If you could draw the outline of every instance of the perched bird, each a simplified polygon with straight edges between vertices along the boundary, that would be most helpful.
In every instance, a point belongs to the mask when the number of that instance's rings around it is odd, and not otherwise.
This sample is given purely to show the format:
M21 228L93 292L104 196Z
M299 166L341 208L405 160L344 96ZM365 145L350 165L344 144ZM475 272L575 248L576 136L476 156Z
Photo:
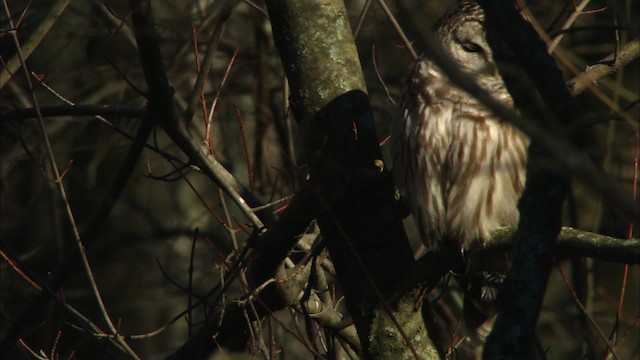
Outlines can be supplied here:
M516 128L497 117L471 95L452 84L444 73L427 57L419 60L408 77L407 86L391 130L391 150L395 183L413 213L422 240L428 250L434 250L444 246L457 249L463 253L475 244L491 241L490 232L503 226L516 226L519 218L517 203L524 186L528 139ZM513 101L497 69L492 50L486 39L486 24L482 8L475 2L463 1L438 22L437 35L444 49L463 71L474 78L478 84L506 105L513 107ZM473 272L482 270L471 265L466 271ZM503 262L498 268L507 268Z

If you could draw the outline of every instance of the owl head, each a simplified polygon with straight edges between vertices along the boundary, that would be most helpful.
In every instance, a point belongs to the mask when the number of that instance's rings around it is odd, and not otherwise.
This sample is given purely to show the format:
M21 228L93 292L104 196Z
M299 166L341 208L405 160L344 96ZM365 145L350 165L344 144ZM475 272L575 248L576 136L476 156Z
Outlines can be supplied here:
M494 60L492 50L487 41L485 25L485 18L483 10L476 2L470 1L464 1L448 12L437 24L437 33L445 50L453 57L464 71L468 72L480 77L486 76L493 77L497 74Z

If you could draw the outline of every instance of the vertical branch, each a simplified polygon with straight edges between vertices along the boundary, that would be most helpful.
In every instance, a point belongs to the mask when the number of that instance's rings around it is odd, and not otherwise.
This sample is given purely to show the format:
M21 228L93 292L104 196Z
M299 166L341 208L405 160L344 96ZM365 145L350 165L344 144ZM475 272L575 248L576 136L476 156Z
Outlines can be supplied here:
M215 156L212 140L211 142L211 128L213 121L214 116L216 112L216 107L222 91L238 53L238 49L236 48L230 60L223 77L219 85L218 89L214 98L211 105L210 109L206 118L205 131L205 139L204 143L209 146L210 151L211 155Z
M254 183L253 185L254 176L253 169L251 163L251 158L249 152L248 145L246 137L246 126L243 120L243 118L239 108L236 107L236 114L238 118L240 124L240 128L242 137L244 151L246 160L248 176L248 180L250 187L250 191L254 194Z
M318 220L338 275L347 306L356 326L365 358L396 358L400 357L439 358L438 354L426 333L426 326L421 315L415 309L421 298L416 288L398 293L399 279L407 279L413 258L393 195L392 180L379 164L382 159L361 68L343 2L331 0L303 1L299 0L267 1L275 41L291 88L291 108L300 125L305 143L307 160L311 165L311 180L309 185L321 210Z
M336 1L267 1L276 46L280 52L291 89L291 107L296 118L303 127L308 125L317 111L338 95L354 89L365 89L364 79L352 37L349 28L348 18L343 14L344 6Z
M203 92L205 81L208 75L213 62L215 51L216 51L224 28L224 24L230 15L230 11L232 6L228 1L221 1L219 6L216 6L216 11L220 12L218 16L216 25L211 36L210 42L207 45L207 49L195 84L189 98L187 108L184 113L184 118L188 125L190 124L199 98Z
M557 236L560 231L562 206L568 186L568 175L550 150L534 137L529 148L526 185L519 202L520 220L513 240L512 265L506 280L502 294L502 306L496 320L493 330L487 340L483 356L487 359L502 358L531 358L535 351L535 328L545 292ZM536 126L563 130L576 119L577 113L574 102L557 66L547 51L546 47L533 28L519 13L514 2L506 1L479 1L485 11L487 25L487 36L502 76L517 107L537 120ZM539 107L535 98L536 90L544 105ZM521 69L516 75L509 67ZM497 43L498 39L504 39L505 43ZM564 142L572 142L567 137ZM570 134L575 140L576 134Z
M255 172L256 178L261 191L268 189L270 182L269 176L268 151L267 153L266 138L270 124L273 123L273 114L269 106L270 84L269 77L270 75L268 59L268 52L269 40L268 35L265 29L266 22L264 17L256 12L253 13L254 24L254 32L256 40L257 62L255 69L255 92L254 99L255 107L254 157L254 168L248 171Z

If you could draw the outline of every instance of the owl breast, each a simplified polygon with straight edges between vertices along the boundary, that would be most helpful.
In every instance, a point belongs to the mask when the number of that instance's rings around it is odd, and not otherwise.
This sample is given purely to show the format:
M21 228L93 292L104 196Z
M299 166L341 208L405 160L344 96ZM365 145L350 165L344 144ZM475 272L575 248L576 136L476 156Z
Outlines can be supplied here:
M443 74L426 59L416 65L412 73L397 116L392 127L391 153L393 157L395 182L412 210L420 231L421 237L428 249L435 249L445 241L453 241L466 250L476 241L483 242L489 240L489 232L500 227L516 225L518 220L517 202L524 186L527 139L517 129L495 117L471 96L451 85ZM479 78L479 83L506 104L511 105L512 101L500 78Z

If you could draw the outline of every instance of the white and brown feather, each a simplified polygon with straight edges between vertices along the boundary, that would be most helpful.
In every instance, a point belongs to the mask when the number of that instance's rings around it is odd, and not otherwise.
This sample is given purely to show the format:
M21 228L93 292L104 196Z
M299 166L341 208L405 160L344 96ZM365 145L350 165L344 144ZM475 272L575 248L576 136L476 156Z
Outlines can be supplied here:
M395 182L411 208L420 230L422 239L428 249L435 249L444 241L457 241L457 245L467 248L475 241L488 241L490 231L503 226L515 226L518 220L517 201L524 187L527 138L511 125L497 118L472 96L452 85L444 74L426 58L415 65L408 79L407 88L400 105L398 114L392 126L391 151L393 157ZM457 8L442 22L438 32L444 46L467 72L475 76L480 85L505 104L513 106L513 101L496 71L487 70L486 62L493 66L490 49L486 43L485 59L479 59L456 49L455 32L460 29L461 37L467 36L463 27L469 24L469 33L477 30L484 20L481 11L465 18L459 13L470 10ZM481 70L474 74L474 66ZM460 6L475 6L464 3Z

